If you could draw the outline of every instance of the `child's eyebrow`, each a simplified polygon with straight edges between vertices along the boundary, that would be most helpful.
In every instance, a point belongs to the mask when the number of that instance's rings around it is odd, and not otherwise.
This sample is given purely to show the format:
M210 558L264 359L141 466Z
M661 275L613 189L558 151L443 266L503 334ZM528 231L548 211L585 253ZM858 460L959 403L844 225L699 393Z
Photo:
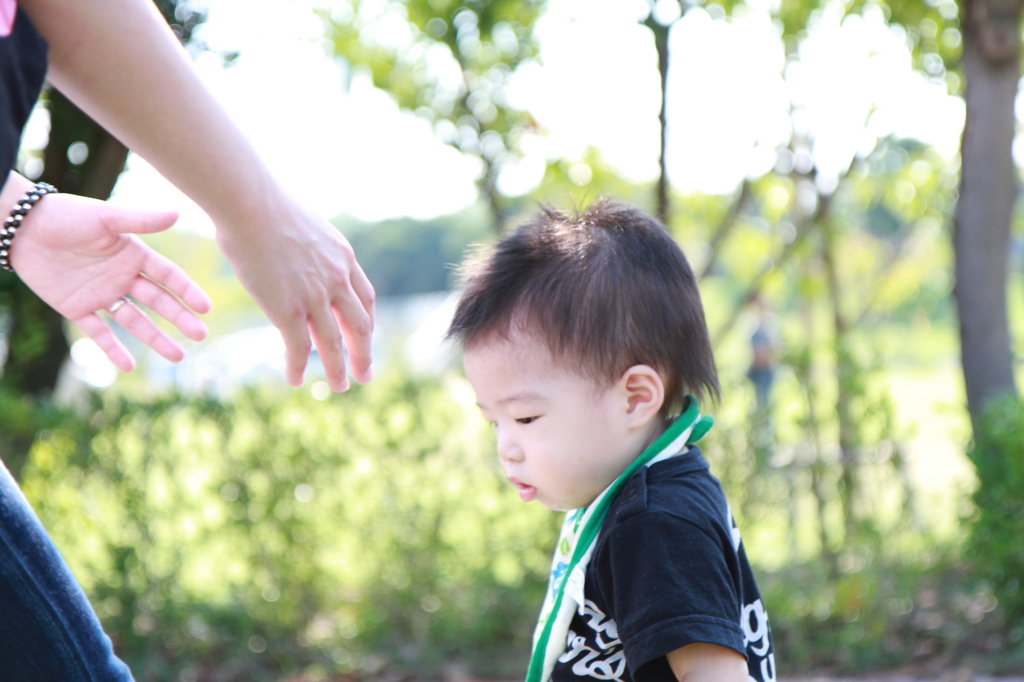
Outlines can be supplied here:
M525 391L525 392L517 393L497 399L497 404L506 404L516 402L533 402L545 400L545 396L542 393Z
M510 403L523 402L543 402L547 400L545 396L538 392L533 392L527 391L525 392L517 393L497 399L495 402L496 405L506 405ZM478 401L476 406L483 410L487 408Z

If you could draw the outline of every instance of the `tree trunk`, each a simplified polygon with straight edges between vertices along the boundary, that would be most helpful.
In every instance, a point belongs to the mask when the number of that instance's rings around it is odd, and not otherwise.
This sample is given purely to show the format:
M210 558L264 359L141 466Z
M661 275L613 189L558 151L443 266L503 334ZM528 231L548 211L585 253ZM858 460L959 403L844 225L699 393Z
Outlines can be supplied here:
M54 185L60 190L100 200L108 199L126 162L128 149L57 91L50 90L48 96L51 125L50 135L44 158L44 171L41 179ZM82 164L75 165L68 159L68 149L76 142L85 142L89 154Z
M709 245L710 255L702 267L698 280L704 279L714 268L723 248L724 243L738 222L739 217L746 204L750 201L752 193L750 180L743 178L739 191L728 212L713 232Z
M478 190L486 200L489 211L491 215L493 229L495 234L500 235L504 232L505 224L505 218L496 184L496 177L497 173L493 163L484 157L485 170L478 183Z
M668 191L667 164L667 78L669 66L669 45L668 41L671 25L667 26L662 25L655 19L653 11L643 23L653 32L658 58L658 64L660 80L661 100L659 114L660 145L659 154L659 174L657 182L657 218L667 225L670 217L670 209Z
M813 378L813 351L814 321L811 307L807 301L801 303L801 315L804 325L806 345L798 355L793 367L807 403L806 429L810 440L809 446L811 453L807 466L816 505L821 555L825 561L830 578L834 581L838 576L838 557L834 551L828 528L827 517L828 498L825 492L824 481L825 466L820 424L815 406L816 402Z
M1011 152L1015 129L1014 106L1020 72L1021 39L1020 31L1022 0L962 0L966 118L961 147L962 165L960 191L955 215L954 238L956 284L954 290L960 322L962 360L969 412L976 428L980 412L988 401L1002 393L1016 393L1009 334L1006 296L1010 222L1018 187Z
M836 411L840 452L841 484L840 496L844 518L845 542L851 542L856 528L854 504L857 486L858 451L856 434L857 428L852 413L851 384L857 371L850 353L849 327L843 314L841 285L837 269L838 246L836 242L835 226L825 220L818 226L823 238L823 261L827 274L830 303L832 307L837 386L836 401Z

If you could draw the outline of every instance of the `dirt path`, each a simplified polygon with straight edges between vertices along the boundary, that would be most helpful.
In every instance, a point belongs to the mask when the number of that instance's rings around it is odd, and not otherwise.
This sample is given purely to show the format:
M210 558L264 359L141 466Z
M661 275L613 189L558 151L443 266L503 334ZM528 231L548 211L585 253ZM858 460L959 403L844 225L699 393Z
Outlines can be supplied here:
M991 677L987 675L976 675L970 671L955 670L939 675L894 675L890 674L868 675L861 677L782 677L778 678L778 682L1024 682L1024 677Z

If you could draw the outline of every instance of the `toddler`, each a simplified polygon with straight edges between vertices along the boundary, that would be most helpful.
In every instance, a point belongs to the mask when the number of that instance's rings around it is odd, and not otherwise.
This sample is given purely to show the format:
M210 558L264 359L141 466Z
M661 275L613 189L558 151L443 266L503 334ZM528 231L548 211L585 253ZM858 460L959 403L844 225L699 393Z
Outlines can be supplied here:
M527 682L567 682L594 679L624 682L775 681L775 664L768 619L724 494L695 443L710 428L711 418L699 416L697 398L717 398L719 385L696 280L681 250L658 221L634 207L603 200L574 217L547 208L464 268L464 290L448 333L464 350L464 366L484 418L494 425L500 466L525 502L536 500L552 510L568 510L554 557L548 591L535 634Z

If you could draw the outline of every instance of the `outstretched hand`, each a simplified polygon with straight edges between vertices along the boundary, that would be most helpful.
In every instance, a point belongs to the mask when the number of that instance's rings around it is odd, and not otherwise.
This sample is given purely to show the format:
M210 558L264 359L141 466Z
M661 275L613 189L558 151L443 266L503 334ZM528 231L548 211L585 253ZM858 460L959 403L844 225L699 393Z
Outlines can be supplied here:
M217 224L217 238L222 251L232 264L239 280L281 333L286 347L286 370L288 382L294 386L301 385L305 368L314 343L325 369L327 382L334 391L343 391L350 387L346 371L346 357L356 382L365 383L372 378L371 340L374 323L374 289L358 264L348 242L329 222L288 198L285 205L244 224Z
M176 212L146 212L116 207L104 202L66 194L53 194L45 197L31 210L11 247L11 262L17 274L44 301L91 337L121 371L131 371L136 364L133 358L97 311L110 309L125 295L131 296L132 300L117 307L111 317L131 334L169 360L178 361L185 357L182 347L161 330L133 301L141 303L172 323L188 338L199 341L206 337L207 329L195 314L209 312L211 304L205 292L176 265L150 248L134 235L159 232L171 226L177 219Z

